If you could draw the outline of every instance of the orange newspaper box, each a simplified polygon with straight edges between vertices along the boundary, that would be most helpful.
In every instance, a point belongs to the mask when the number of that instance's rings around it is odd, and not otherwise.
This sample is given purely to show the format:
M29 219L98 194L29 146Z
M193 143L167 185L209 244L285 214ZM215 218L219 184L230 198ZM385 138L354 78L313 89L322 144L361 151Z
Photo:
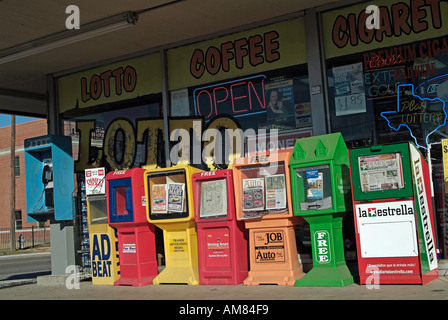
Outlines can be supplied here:
M299 262L295 235L294 226L304 222L302 218L294 216L291 198L289 162L293 150L285 150L259 153L235 160L233 166L235 197L237 220L243 220L247 229L249 229L249 252L250 265L248 276L244 281L244 285L274 284L281 285L294 285L295 281L299 279L305 275Z

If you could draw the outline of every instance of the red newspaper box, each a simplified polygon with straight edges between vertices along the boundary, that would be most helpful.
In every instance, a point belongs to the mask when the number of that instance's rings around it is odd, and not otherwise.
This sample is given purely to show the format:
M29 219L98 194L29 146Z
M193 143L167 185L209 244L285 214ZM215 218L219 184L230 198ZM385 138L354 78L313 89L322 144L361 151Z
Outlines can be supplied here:
M117 229L120 263L120 278L113 285L125 285L140 286L151 284L153 280L158 274L155 239L155 227L147 221L146 214L146 205L144 183L143 179L145 170L140 168L115 171L107 174L106 179L107 208L109 225Z
M212 285L227 284L241 284L248 274L248 248L247 244L248 232L244 226L244 221L236 221L232 169L211 171L192 174L195 215L195 219L197 224L198 242L199 283Z

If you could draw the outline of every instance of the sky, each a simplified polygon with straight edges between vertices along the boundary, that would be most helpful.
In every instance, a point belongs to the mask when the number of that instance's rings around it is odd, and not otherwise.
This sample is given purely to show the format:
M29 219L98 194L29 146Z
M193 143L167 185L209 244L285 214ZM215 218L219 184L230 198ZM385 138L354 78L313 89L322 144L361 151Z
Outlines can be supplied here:
M0 127L10 126L11 124L11 116L8 114L0 114ZM16 116L16 124L31 121L38 119L38 118L27 117L21 116Z

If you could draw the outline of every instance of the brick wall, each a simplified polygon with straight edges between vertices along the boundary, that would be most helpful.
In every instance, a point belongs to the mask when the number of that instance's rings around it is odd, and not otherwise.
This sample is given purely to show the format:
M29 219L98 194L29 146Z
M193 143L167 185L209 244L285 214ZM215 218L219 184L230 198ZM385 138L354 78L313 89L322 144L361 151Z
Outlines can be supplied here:
M47 119L40 119L20 124L16 124L16 147L15 156L19 156L20 166L20 175L16 179L16 210L21 210L22 214L22 227L29 227L37 223L26 223L26 201L25 176L24 153L24 139L47 134ZM0 186L0 228L10 228L10 153L11 131L11 126L0 128L0 177L1 181Z

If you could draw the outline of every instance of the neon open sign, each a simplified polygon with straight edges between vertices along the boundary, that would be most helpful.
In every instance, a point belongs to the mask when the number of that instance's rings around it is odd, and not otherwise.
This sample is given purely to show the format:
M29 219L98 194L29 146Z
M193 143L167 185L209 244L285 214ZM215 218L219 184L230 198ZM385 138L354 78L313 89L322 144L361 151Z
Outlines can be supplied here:
M267 76L261 75L255 76L198 88L193 91L195 112L195 116L203 116L206 122L219 114L226 114L238 117L266 112L266 101L264 91L264 82Z

